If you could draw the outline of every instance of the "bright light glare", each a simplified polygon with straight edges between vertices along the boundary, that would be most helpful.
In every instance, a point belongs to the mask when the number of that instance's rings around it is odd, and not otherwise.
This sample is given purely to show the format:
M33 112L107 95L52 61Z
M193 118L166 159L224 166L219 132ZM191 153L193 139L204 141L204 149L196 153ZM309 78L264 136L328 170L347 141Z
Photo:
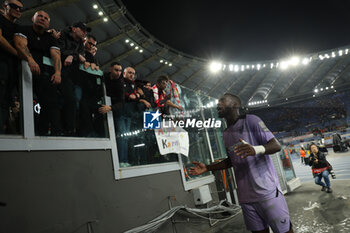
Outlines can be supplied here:
M314 92L317 93L318 91L318 89L315 89Z
M97 3L96 5L95 3L93 6L94 9L97 9L98 7Z
M307 65L309 63L309 59L308 58L304 58L302 61L303 66L304 65Z
M126 39L125 42L128 43L129 43L129 39Z
M211 63L209 67L211 72L215 73L222 69L222 64L219 62L214 61L212 62Z
M288 63L287 61L282 61L281 64L281 66L280 66L282 70L283 70L287 69L289 64Z
M231 63L229 66L229 70L232 71L233 71L234 67Z
M98 15L102 16L104 14L102 13L104 12L100 11L99 10Z
M291 58L289 62L289 64L293 65L294 66L298 65L300 62L300 58L296 56L295 56Z
M108 18L106 17L102 19L104 20L102 21L107 22L108 20Z

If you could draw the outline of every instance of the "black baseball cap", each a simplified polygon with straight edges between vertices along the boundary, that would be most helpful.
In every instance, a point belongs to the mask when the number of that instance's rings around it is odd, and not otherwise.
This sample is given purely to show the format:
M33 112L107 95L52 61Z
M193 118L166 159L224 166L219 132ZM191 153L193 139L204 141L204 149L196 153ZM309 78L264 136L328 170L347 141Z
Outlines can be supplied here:
M74 27L78 27L82 30L87 32L91 32L91 28L90 27L86 27L88 26L84 23L82 22L77 22L72 25Z

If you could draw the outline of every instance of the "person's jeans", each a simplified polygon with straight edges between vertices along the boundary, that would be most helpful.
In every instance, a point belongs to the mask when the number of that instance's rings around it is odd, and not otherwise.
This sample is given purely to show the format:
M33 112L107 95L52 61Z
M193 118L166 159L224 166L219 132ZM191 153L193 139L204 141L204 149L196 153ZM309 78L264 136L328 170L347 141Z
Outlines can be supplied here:
M118 116L115 122L117 123L116 125L117 131L116 129L118 151L119 157L119 161L122 163L128 163L128 136L119 136L122 134L130 132L131 120L129 117L123 116Z
M315 183L322 186L330 187L329 172L330 171L326 170L316 176L315 179ZM323 178L326 184L325 184L320 180Z

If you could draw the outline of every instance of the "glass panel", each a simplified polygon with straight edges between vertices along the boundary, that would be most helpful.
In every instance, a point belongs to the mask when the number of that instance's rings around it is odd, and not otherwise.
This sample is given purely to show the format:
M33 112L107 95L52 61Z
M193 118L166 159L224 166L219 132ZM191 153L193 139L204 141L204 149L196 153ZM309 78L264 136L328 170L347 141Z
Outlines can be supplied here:
M35 135L40 136L64 136L87 137L109 137L108 133L107 120L106 115L99 114L98 109L104 102L104 96L102 82L102 71L93 71L91 68L85 69L81 66L79 70L71 70L69 76L62 74L62 83L53 86L50 80L54 71L49 59L47 59L43 66L40 76L33 76L34 119L35 123Z
M193 166L192 161L197 161L202 162L206 164L211 164L210 151L206 135L206 132L204 128L184 128L188 131L189 135L190 148L189 149L189 157L182 156L184 167L186 180L188 181L205 176L209 175L211 173L206 173L199 176L189 176L187 172L189 168ZM204 97L189 89L182 87L182 101L184 104L184 114L192 119L203 120L202 114L203 108L202 102L198 100Z
M214 160L222 159L227 157L225 146L223 140L223 132L225 128L225 122L224 120L219 118L218 115L216 108L217 106L217 99L212 98L204 96L202 96L201 99L205 108L203 109L204 117L207 121L207 119L212 119L221 120L221 128L211 128L207 129L212 150Z
M10 55L3 56L5 52L0 48L0 68L1 72L0 77L0 135L18 135L23 134L23 123L22 125L23 114L21 102L22 102L22 97L20 73L20 68L19 62Z
M289 181L295 178L296 176L294 171L292 162L291 157L291 149L285 148L284 147L281 151L280 156L282 162L282 166L285 173L286 180Z

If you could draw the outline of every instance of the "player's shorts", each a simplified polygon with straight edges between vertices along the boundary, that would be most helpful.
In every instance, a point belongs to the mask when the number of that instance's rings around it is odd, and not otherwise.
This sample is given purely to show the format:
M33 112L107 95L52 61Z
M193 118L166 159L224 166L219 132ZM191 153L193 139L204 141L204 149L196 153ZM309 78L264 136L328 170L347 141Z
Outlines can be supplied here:
M252 203L241 204L243 214L246 226L249 231L260 231L271 227L274 233L285 233L289 231L291 226L289 212L287 204L283 194L277 191L278 196L268 200Z

